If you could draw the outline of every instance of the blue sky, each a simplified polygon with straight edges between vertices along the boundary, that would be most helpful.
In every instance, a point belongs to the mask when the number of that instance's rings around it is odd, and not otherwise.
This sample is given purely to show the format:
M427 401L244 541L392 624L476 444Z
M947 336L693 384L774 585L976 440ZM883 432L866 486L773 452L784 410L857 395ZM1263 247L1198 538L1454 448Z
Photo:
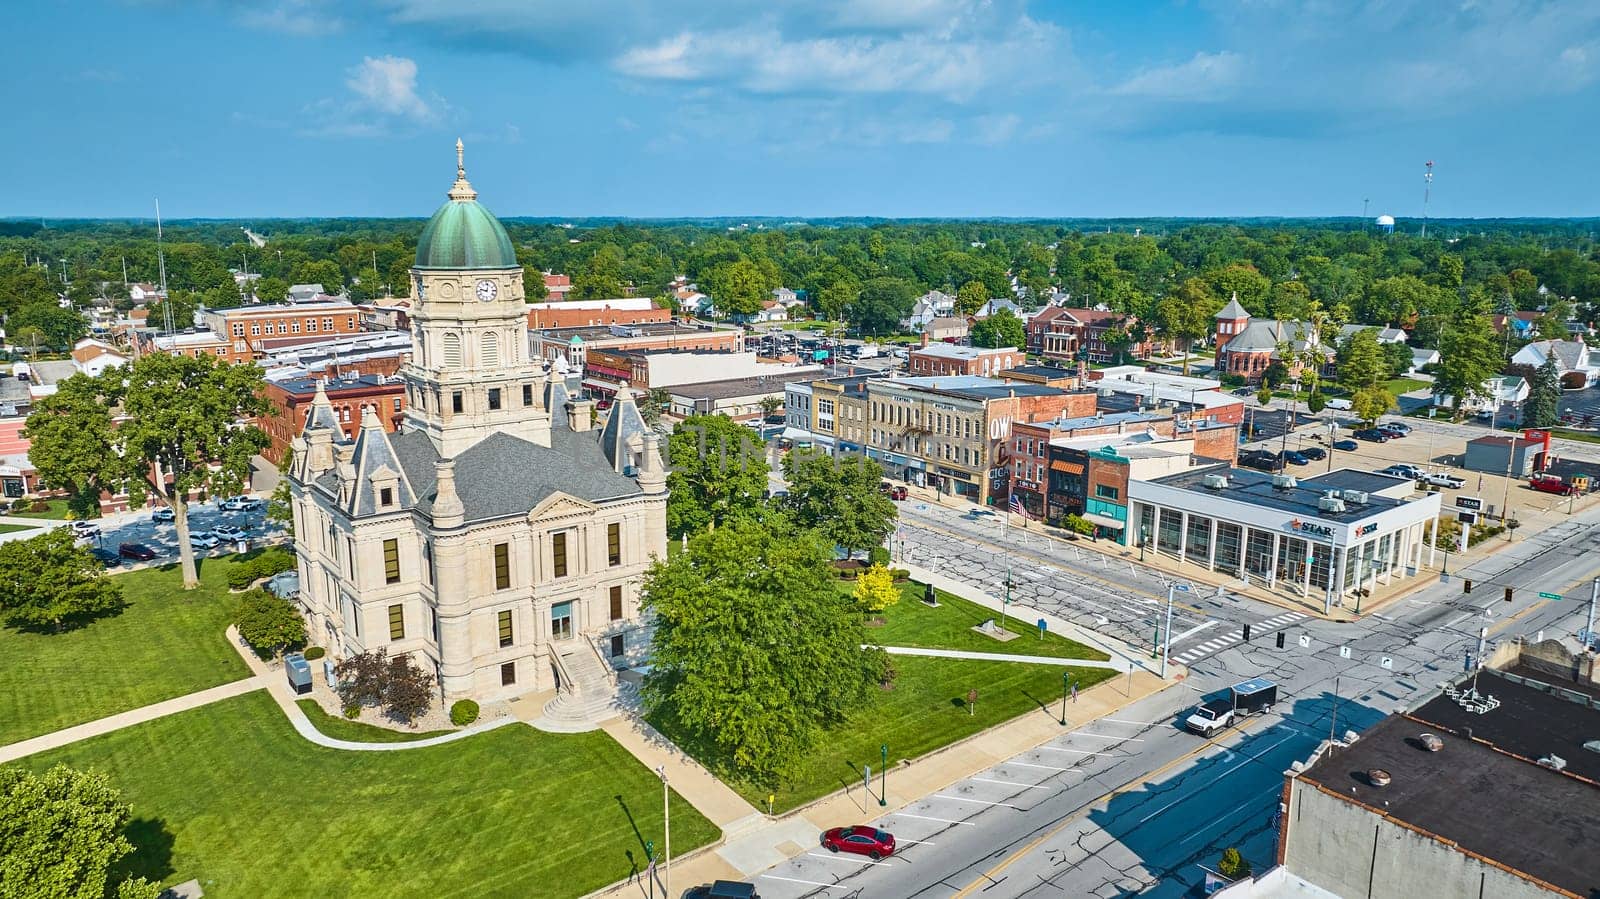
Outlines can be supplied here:
M1020 0L790 0L783 2L632 0L129 0L19 4L7 12L13 38L0 62L8 137L0 143L0 215L147 216L157 195L167 216L428 215L453 178L455 138L466 139L468 170L485 203L501 215L1064 216L1360 214L1421 215L1423 162L1436 160L1433 216L1600 215L1600 179L1593 176L1600 125L1600 1L1582 0L1195 0L1090 4Z

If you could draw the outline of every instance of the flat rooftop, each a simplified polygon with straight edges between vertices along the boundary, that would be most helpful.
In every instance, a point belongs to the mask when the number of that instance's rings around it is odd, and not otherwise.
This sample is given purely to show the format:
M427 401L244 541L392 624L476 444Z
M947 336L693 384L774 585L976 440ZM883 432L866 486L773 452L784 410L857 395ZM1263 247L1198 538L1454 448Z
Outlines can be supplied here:
M1105 426L1116 426L1166 420L1171 418L1171 414L1143 411L1103 412L1095 415L1058 418L1050 421L1026 423L1033 426L1056 430L1070 431L1088 427Z
M748 396L765 395L782 392L785 385L791 382L816 380L817 371L797 371L777 372L766 376L703 382L671 386L664 389L671 395L684 398L714 400Z
M969 360L980 359L987 355L1018 352L1017 347L983 348L957 345L948 343L936 342L924 347L914 348L912 352L919 355L961 360Z
M1364 506L1347 502L1344 512L1329 512L1319 508L1318 501L1326 491L1347 489L1341 484L1352 475L1345 469L1305 479L1297 479L1297 486L1290 488L1273 487L1271 474L1257 470L1232 467L1214 467L1197 469L1150 480L1153 483L1185 490L1207 498L1225 498L1326 521L1349 522L1358 521L1387 510L1406 505L1408 501L1371 494ZM1229 480L1227 488L1215 489L1205 487L1204 478L1212 474L1225 474Z
M401 380L397 377L389 377L373 374L364 374L356 378L340 377L327 379L326 391L330 397L338 395L342 391L358 389L364 390L387 385L394 385L398 390ZM297 397L314 396L318 382L325 379L318 377L299 377L275 382L277 387Z
M625 339L634 335L630 333L617 333L613 328L627 332L637 332L638 337L681 336L718 333L737 334L735 329L709 329L673 322L641 322L612 325L577 326L537 329L532 331L546 339L570 340L574 336L586 341Z
M1365 732L1352 746L1328 748L1299 778L1323 786L1327 791L1512 869L1582 896L1600 895L1600 855L1593 851L1595 834L1600 834L1600 787L1580 777L1551 770L1516 755L1485 733L1508 739L1521 732L1527 740L1548 729L1575 731L1586 726L1591 738L1600 724L1596 711L1549 696L1559 707L1535 699L1530 706L1511 683L1486 670L1479 678L1479 690L1500 698L1500 707L1483 715L1472 714L1447 697L1436 698L1409 715L1392 715ZM1393 780L1385 787L1371 786L1365 773L1373 768L1388 772ZM1442 737L1443 749L1427 752L1418 738L1424 732ZM1471 740L1439 721L1440 717L1473 732ZM1540 710L1565 712L1548 723Z
M1017 366L1000 371L997 375L1003 379L1010 375L1025 377L1042 378L1051 379L1074 378L1078 375L1076 369L1070 369L1066 367L1034 364Z

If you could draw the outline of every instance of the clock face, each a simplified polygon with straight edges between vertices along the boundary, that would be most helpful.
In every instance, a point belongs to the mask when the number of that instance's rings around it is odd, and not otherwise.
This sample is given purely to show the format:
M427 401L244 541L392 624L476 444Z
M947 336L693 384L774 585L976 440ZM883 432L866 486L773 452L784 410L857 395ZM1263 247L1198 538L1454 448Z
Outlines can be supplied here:
M480 301L487 302L494 300L497 294L497 285L494 281L488 280L479 280L476 285L476 296Z

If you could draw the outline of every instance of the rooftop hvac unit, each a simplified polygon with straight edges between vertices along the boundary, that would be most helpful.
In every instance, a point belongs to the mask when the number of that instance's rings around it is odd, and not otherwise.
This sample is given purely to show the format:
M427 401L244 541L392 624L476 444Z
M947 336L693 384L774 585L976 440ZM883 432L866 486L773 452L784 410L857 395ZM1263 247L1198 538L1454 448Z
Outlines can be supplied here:
M1318 503L1318 507L1320 511L1337 513L1345 511L1345 503L1342 498L1334 496L1324 496L1319 498Z
M1276 474L1272 476L1272 486L1276 489L1290 489L1297 486L1297 482L1295 476L1284 474Z
M1215 474L1206 474L1203 479L1204 486L1208 489L1217 490L1221 490L1228 487L1228 479L1225 475Z
M1366 491L1351 490L1347 490L1342 491L1342 497L1346 502L1357 505L1366 505L1369 501L1369 495Z

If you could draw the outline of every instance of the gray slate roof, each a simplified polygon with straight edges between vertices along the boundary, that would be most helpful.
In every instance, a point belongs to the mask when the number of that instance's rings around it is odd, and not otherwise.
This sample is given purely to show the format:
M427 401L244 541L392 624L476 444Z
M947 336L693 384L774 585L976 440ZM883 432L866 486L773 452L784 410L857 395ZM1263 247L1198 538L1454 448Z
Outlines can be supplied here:
M1227 341L1224 345L1225 352L1258 352L1275 351L1280 343L1288 341L1297 352L1307 348L1310 326L1303 322L1256 319L1249 322L1240 333Z
M1250 314L1239 302L1235 293L1227 305L1215 315L1215 319L1226 320L1245 318L1249 318Z
M636 482L613 471L592 432L574 432L564 428L552 430L552 446L547 448L504 433L495 433L455 457L455 484L469 522L524 515L557 492L591 502L598 502L639 494ZM414 508L430 516L436 489L435 466L440 457L431 440L422 431L405 431L390 440L396 456L417 496Z
M620 391L600 437L600 445L607 460L615 472L621 472L626 465L631 464L627 444L635 434L643 434L648 428L627 390Z
M415 498L403 468L396 456L376 416L369 408L363 414L362 427L355 442L354 463L357 479L353 494L353 508L349 510L353 517L371 515L380 512L372 485L386 470L398 476L395 492L396 509L406 509L413 505Z

